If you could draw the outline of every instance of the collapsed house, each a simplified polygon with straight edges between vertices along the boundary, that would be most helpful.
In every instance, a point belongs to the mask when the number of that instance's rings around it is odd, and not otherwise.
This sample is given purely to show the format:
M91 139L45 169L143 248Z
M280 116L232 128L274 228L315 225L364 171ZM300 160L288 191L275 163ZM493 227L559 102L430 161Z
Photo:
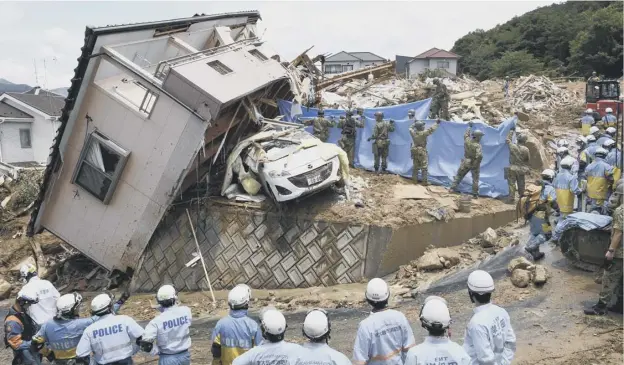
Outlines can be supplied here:
M46 229L65 241L108 270L132 273L154 231L173 201L207 174L211 163L224 149L228 138L238 138L245 128L256 125L260 115L275 116L278 108L263 101L292 97L288 70L276 60L277 56L256 37L256 24L261 15L256 11L212 15L196 15L190 18L86 29L84 44L60 120L60 125L28 229L29 236Z

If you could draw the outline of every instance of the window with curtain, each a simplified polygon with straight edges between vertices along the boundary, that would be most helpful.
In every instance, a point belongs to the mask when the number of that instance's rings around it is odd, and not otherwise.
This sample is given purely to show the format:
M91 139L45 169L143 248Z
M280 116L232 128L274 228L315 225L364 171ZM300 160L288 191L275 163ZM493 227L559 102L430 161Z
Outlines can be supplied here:
M99 133L95 132L89 136L81 154L77 169L74 176L74 183L78 185L94 196L105 204L109 202L111 198L122 172L128 157L129 153L106 137Z

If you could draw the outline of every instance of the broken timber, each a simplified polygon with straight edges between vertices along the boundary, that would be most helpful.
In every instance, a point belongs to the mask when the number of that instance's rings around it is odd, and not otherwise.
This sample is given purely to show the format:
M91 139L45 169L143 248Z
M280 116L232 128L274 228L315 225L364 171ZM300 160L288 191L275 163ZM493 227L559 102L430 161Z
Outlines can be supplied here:
M378 66L366 68L344 73L330 79L327 79L318 83L317 85L317 89L323 89L332 85L336 83L350 80L356 78L361 78L367 76L370 72L374 75L378 76L387 72L394 72L395 61L391 61Z

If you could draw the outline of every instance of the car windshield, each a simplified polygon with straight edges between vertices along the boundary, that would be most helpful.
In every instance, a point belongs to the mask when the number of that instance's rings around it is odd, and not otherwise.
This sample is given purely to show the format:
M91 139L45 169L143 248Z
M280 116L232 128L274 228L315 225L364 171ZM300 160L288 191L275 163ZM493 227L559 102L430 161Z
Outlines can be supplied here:
M278 138L261 143L262 148L267 152L267 159L270 161L275 161L288 156L297 150L302 148L300 145L302 140L315 138L313 136L303 130L297 130L289 134ZM315 146L311 145L303 148L309 148Z

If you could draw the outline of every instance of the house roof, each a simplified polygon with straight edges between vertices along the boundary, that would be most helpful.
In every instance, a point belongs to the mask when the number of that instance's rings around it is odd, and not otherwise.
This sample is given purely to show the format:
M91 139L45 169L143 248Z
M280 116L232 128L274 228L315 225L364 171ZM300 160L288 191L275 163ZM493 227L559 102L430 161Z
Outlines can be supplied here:
M0 101L0 118L32 118L32 116L8 104L3 101Z
M384 62L387 60L371 52L350 52L342 51L326 58L326 62L354 61L363 61L367 62L378 61Z
M458 55L451 52L445 51L447 50L439 49L434 47L429 50L422 53L414 57L414 59L440 58L459 58L459 56Z
M196 14L192 17L162 21L137 23L118 25L111 25L103 27L86 27L85 32L84 43L81 49L81 53L77 60L78 64L74 71L74 75L71 80L71 85L67 91L67 95L59 120L61 122L54 140L39 192L34 204L26 234L32 237L35 233L35 225L39 212L52 178L52 174L60 160L60 144L63 136L71 113L74 108L83 80L94 50L97 39L100 35L112 34L135 31L157 29L190 25L204 21L224 19L247 16L247 23L255 24L261 18L259 11L253 10L209 15L201 14Z
M45 90L39 87L34 87L29 90L21 94L29 94L47 96L60 97L64 98L64 96L60 95L48 90ZM39 90L38 92L36 91Z
M65 103L65 98L52 93L43 92L45 93L39 95L23 93L7 93L5 94L32 107L50 116L61 116L61 111Z

